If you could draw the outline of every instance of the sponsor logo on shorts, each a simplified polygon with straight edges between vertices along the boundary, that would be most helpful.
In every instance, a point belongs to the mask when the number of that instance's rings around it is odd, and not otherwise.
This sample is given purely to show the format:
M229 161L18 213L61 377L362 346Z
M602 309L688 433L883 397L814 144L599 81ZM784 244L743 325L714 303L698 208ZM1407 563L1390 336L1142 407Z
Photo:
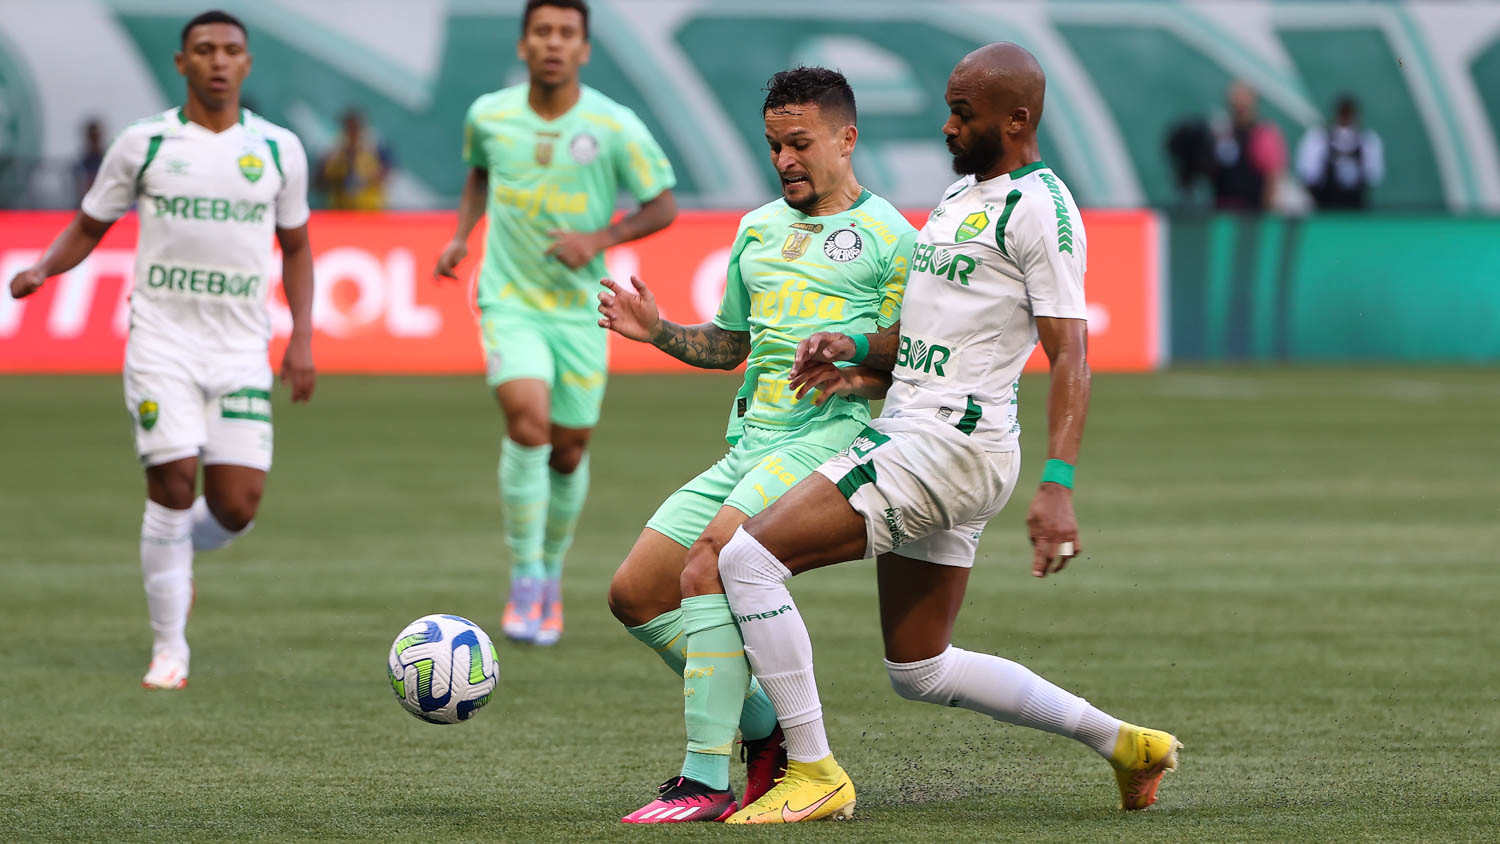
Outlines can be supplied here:
M781 456L772 454L762 459L757 467L789 487L793 486L798 480L796 475L786 470Z
M147 288L153 290L165 290L219 297L255 299L261 290L261 276L251 275L198 268L153 264L148 267Z
M154 401L148 399L140 402L137 409L138 420L143 430L149 431L153 429L159 418L159 405Z
M895 507L884 510L884 518L891 537L893 549L898 548L910 540L904 521L904 517L900 509Z
M271 422L271 404L268 390L246 388L223 396L220 400L221 417L227 419L240 419L267 422Z
M749 621L773 618L781 614L794 611L794 607L789 604L776 609L754 614L740 616L736 616L737 622L744 623Z

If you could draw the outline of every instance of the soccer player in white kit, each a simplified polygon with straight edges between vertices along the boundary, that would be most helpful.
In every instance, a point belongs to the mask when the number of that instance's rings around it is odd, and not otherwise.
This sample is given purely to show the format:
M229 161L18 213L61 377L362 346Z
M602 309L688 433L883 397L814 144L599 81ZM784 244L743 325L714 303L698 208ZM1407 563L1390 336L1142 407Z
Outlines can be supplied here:
M265 303L272 283L272 231L282 250L282 277L294 329L280 369L296 403L310 399L316 380L311 351L312 261L308 239L307 164L297 136L239 107L240 88L251 67L247 33L240 21L223 12L206 12L186 24L175 65L187 81L186 104L131 124L112 144L79 213L38 262L10 281L16 299L35 293L48 278L80 264L114 222L136 203L141 217L124 373L126 403L133 420L137 453L145 469L148 499L141 529L140 554L154 642L152 659L142 685L152 689L182 689L190 667L185 627L193 596L193 552L222 547L251 528L272 458L271 371L266 357L271 330ZM204 466L204 496L194 498L199 462Z
M830 394L848 388L834 361L853 361L894 371L885 409L853 444L740 528L719 555L719 570L756 676L775 704L790 759L785 780L728 820L732 823L782 823L852 815L855 787L831 754L823 725L808 632L784 581L794 574L848 560L876 556L886 665L893 688L904 698L970 709L997 719L1069 736L1099 752L1114 767L1123 809L1151 805L1164 772L1175 768L1179 744L1173 735L1124 723L1010 660L955 648L950 639L982 530L1013 493L1020 470L1015 385L1038 338L1051 362L1048 462L1028 516L1037 578L1060 570L1077 550L1078 530L1070 495L1089 394L1083 281L1086 243L1077 207L1060 179L1039 158L1036 134L1046 79L1032 55L1015 44L998 43L968 54L951 73L946 94L951 114L943 128L961 180L949 188L916 240L901 324L877 335L814 334L800 343L792 382Z

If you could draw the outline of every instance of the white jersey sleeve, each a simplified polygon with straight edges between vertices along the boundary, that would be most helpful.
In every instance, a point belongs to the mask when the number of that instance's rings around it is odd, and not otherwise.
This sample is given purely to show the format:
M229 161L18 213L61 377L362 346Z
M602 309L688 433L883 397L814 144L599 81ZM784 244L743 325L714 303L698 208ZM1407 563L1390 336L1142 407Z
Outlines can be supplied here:
M1029 191L1018 204L1006 232L1006 244L1021 272L1033 317L1087 319L1084 289L1084 276L1086 267L1085 242L1082 227L1074 223L1078 218L1077 209L1040 191Z
M297 228L307 223L311 215L307 196L309 171L306 153L297 136L290 132L281 130L270 139L275 141L284 183L276 196L276 227L282 229Z
M138 179L151 140L147 134L126 129L108 148L91 187L81 202L80 210L89 217L106 222L112 222L123 216L135 202L138 189Z

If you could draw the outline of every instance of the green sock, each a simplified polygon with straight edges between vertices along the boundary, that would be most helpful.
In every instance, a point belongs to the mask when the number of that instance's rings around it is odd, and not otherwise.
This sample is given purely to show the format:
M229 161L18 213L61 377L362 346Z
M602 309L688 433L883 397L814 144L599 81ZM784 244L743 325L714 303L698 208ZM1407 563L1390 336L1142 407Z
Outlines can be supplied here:
M631 635L655 651L662 660L673 672L677 677L681 677L685 666L685 638L683 628L682 609L673 609L640 626L626 628Z
M719 790L728 789L730 757L736 730L749 689L750 673L742 639L724 594L713 594L687 598L682 601L682 615L687 644L684 674L684 709L688 740L682 775Z
M627 632L652 649L676 676L681 677L685 668L685 640L682 609L674 609L640 626L626 628ZM742 736L748 740L758 740L769 736L777 724L776 714L770 699L755 678L750 677L748 694L744 702L739 725Z
M550 469L550 493L545 526L545 536L542 548L542 559L547 579L560 579L565 555L572 543L574 531L585 501L589 484L589 457L586 453L572 473L564 474Z
M764 739L772 733L778 723L774 707L767 694L752 675L749 683L749 687L740 718L740 729L743 739L750 741Z
M512 578L528 577L539 578L543 575L542 552L545 508L549 497L548 461L551 449L550 445L530 447L521 445L507 438L503 445L499 465L499 482L507 544L512 556Z

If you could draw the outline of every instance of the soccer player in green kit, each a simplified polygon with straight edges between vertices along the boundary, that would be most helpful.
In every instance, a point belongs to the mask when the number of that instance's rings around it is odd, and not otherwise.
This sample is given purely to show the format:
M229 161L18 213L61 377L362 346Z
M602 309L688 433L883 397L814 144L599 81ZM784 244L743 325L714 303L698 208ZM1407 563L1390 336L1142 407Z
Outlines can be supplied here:
M481 96L471 106L465 119L463 159L470 168L458 211L458 230L437 261L434 276L452 278L467 253L466 239L481 217L488 215L489 227L477 291L489 386L494 390L508 425L498 470L507 541L513 560L510 595L501 626L508 637L541 645L555 644L563 630L560 570L588 489L587 443L600 415L607 371L607 333L594 324L592 293L604 272L603 250L665 228L675 218L674 174L662 150L633 112L579 82L579 70L589 59L588 7L582 0L528 0L517 55L528 66L529 82ZM641 203L637 210L611 225L617 192L626 189Z
M737 626L716 580L718 551L742 522L764 509L819 465L850 445L870 417L867 396L883 394L890 376L857 366L829 370L817 396L797 394L787 383L797 342L817 331L876 332L897 321L916 232L890 204L860 187L850 161L858 135L854 96L843 76L828 69L804 67L776 74L769 82L763 113L766 139L784 196L744 216L732 247L722 305L711 323L683 326L661 319L648 286L633 277L631 291L606 278L600 298L600 324L700 368L731 369L747 361L746 376L732 408L727 435L730 452L667 499L650 520L613 579L608 600L616 617L684 680L688 749L681 772L662 785L655 799L622 819L626 823L668 823L724 820L737 806L729 785L729 763L737 725L743 737L748 765L745 801L752 801L771 788L786 763L775 711L750 674ZM694 570L710 575L712 592L690 577Z

